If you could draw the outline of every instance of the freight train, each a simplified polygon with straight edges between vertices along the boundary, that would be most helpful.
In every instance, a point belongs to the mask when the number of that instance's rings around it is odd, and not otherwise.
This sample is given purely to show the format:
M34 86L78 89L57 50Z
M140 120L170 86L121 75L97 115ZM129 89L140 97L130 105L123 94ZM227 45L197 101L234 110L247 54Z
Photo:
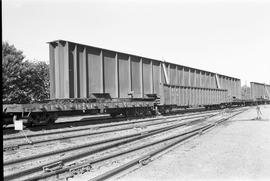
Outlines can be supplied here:
M31 124L44 124L53 123L58 116L64 115L87 114L100 114L104 113L109 114L113 117L120 115L129 116L162 113L170 112L174 108L203 107L207 109L225 107L236 105L242 105L254 102L254 100L244 101L241 98L241 84L240 79L198 69L153 59L125 53L81 44L63 40L49 42L50 72L50 100L29 104L21 104L3 105L3 112L7 123L15 119L21 119ZM257 96L261 95L260 89L255 87L252 95ZM268 97L263 96L263 100L269 103L269 87L267 85Z

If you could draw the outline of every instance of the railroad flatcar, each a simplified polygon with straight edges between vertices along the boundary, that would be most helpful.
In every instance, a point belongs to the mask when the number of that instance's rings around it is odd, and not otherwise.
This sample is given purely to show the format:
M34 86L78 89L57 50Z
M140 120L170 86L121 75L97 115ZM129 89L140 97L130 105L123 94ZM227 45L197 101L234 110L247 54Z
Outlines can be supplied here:
M90 98L92 94L101 94L108 93L113 98L131 98L144 99L152 96L160 98L160 107L175 105L178 106L195 106L200 105L209 106L231 101L234 98L240 98L240 94L241 84L239 79L211 72L152 59L120 52L89 46L62 40L49 42L50 50L50 60L51 70L50 74L51 80L51 98Z
M241 98L241 84L240 79L202 70L158 60L101 48L85 45L63 40L49 42L50 68L50 100L31 104L3 105L3 111L8 115L16 115L20 119L24 119L35 124L53 122L57 116L64 114L85 114L108 113L114 116L121 114L126 116L159 112L163 113L169 111L173 108L178 107L182 108L203 106L209 108L229 104L232 100Z
M269 103L270 101L270 85L265 84L256 82L250 82L250 86L251 92L250 90L251 98L252 100L262 104Z
M250 82L251 92L251 98L254 100L259 99L263 99L270 100L270 85L265 84L261 83L254 82Z
M270 104L270 96L269 98L270 85L269 85L262 83L254 82L250 82L250 90L245 90L248 91L241 96L244 96L240 99L235 99L230 103L231 105L244 106L250 106L260 104Z

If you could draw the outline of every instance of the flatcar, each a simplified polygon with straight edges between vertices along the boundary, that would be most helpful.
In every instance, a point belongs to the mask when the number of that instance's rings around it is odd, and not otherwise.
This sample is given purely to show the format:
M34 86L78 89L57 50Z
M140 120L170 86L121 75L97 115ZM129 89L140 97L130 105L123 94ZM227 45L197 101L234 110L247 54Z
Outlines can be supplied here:
M250 100L252 100L253 104L269 104L270 102L270 85L262 83L254 82L250 82Z
M3 110L7 120L11 120L11 117L18 119L23 119L27 122L37 124L43 124L53 123L58 116L68 114L100 114L105 113L110 114L114 117L120 114L127 116L134 115L154 114L157 112L164 113L176 108L199 107L199 106L208 108L224 106L228 105L236 99L241 99L241 84L240 79L202 70L144 57L116 51L85 45L63 40L49 41L50 73L50 100L31 104L23 104L3 105Z
M269 100L270 98L270 85L265 84L256 82L250 82L251 92L251 97L253 100L260 99L264 99Z

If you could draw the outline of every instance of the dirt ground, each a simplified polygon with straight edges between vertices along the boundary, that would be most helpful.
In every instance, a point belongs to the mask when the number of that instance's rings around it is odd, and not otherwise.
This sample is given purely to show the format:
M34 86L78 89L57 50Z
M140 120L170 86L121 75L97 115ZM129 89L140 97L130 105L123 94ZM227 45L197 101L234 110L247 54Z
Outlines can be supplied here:
M133 171L115 180L142 181L148 180L152 181L177 180L238 180L270 180L270 105L261 105L262 120L256 120L256 109L254 107L217 127L201 136L191 140L188 142L167 153L147 165Z

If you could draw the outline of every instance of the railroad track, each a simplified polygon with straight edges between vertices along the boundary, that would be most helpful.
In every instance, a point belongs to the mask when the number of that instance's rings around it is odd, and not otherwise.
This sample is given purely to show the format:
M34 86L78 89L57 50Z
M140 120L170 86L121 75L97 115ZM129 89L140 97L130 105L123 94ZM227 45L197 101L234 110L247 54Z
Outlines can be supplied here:
M116 118L113 118L108 115L106 116L88 117L86 116L82 117L78 116L72 117L67 117L59 118L65 121L63 121L58 122L58 121L53 124L45 125L34 125L26 129L30 129L35 131L47 129L49 130L52 129L59 129L69 127L73 127L84 126L91 125L89 126L106 123L120 122L128 120L128 121L132 120L141 119L150 119L154 117L152 116L147 116L127 117L129 118L120 116ZM180 114L186 116L186 115L201 114L203 111L204 113L211 112L216 112L221 110L204 111L200 110L189 110L185 112L186 111L180 110L182 111L175 111L167 115L165 115L166 117L170 115L174 116L175 114L179 115ZM12 127L3 127L3 132L4 136L8 136L14 134L14 127L10 126ZM72 119L70 120L66 120L64 119Z
M128 169L137 165L142 166L147 164L155 159L154 157L157 156L163 152L180 143L193 137L200 135L205 132L209 130L219 124L243 112L248 109L244 109L234 114L211 123L209 123L198 128L194 128L193 130L187 131L183 134L178 135L177 139L155 150L151 151L136 158L132 159L126 163L123 164L119 166L106 171L103 173L90 179L87 180L89 181L99 181L107 179L112 177Z
M158 128L148 130L144 130L138 133L129 134L112 138L105 139L101 141L92 142L87 144L77 145L73 146L75 147L70 147L63 149L58 150L43 154L41 154L25 158L13 160L14 161L6 161L5 160L4 165L18 164L16 163L23 162L29 160L47 156L51 156L50 155L63 153L68 151L77 150L81 148L83 148L98 145L106 143L109 143L114 141L125 140L128 138L131 138L139 136L143 134L154 132L157 132L161 130L165 130L170 129L176 127L183 126L191 124L195 122L201 121L203 119L208 118L214 115L209 115L207 116L201 116L201 117L196 119L192 118L185 118L190 121L185 122L177 124L165 126L162 125ZM94 134L100 134L101 136L104 132L100 132ZM171 122L173 121L168 121L164 123L166 124L167 122ZM112 131L119 131L117 130L109 130ZM177 120L173 120L174 123ZM189 120L191 119L193 119L193 120ZM49 140L44 140L47 141Z
M34 167L29 166L25 165L25 167L29 169L23 169L19 171L10 173L4 176L5 180L9 180L16 179L20 180L32 178L34 180L55 175L58 175L67 171L68 169L72 174L70 175L75 175L79 173L92 167L88 163L84 163L78 164L80 159L88 160L84 157L89 157L91 164L93 164L94 159L96 164L102 160L111 159L114 157L112 155L108 155L106 151L124 146L128 148L128 144L135 145L136 142L144 142L141 140L145 139L146 140L144 145L129 148L129 153L133 151L130 150L139 150L149 146L159 144L157 143L163 144L164 140L170 140L177 139L179 135L181 136L193 133L195 130L199 131L204 128L202 126L195 129L194 125L200 124L201 120L206 120L206 117L197 118L189 118L193 120L185 122L175 123L170 125L164 126L150 130L141 132L136 134L132 134L120 137L106 139L90 143L91 144L77 145L76 147L64 149L32 156L7 162L4 162L4 170L12 169L12 166L17 166L23 163L46 157L52 158L52 155L67 154L60 158L53 157L54 162L47 162ZM164 138L162 142L161 140L154 142L149 142L149 140L162 136L162 134ZM122 155L127 152L127 150L119 152L119 150L115 150L113 155ZM176 135L171 134L178 130ZM181 133L181 129L183 134L179 134L179 130ZM190 130L183 129L185 127ZM96 154L104 153L100 155L96 155ZM165 138L164 135L168 135ZM95 155L95 157L91 157L91 156ZM88 148L92 148L89 150ZM81 151L77 151L81 149ZM66 153L69 152L70 154Z
M32 134L27 134L27 138L31 138L30 141L25 139L25 135L13 136L7 137L7 136L3 138L4 144L4 151L12 149L18 149L18 147L27 145L31 145L39 143L43 143L51 141L61 140L79 137L95 135L101 134L110 133L132 129L137 126L141 127L157 125L167 123L178 121L181 119L182 121L187 119L200 117L204 115L214 115L218 113L216 110L211 112L194 114L184 115L170 116L158 118L153 118L140 120L128 121L120 123L105 124L101 125L93 126L89 126L81 128L73 128L66 130L49 132L45 132ZM44 136L52 136L48 139L44 139ZM105 128L113 128L108 130L100 130ZM164 119L168 119L165 122Z
M131 129L142 127L144 128L143 130L139 132L135 131L126 133L122 132L120 136L117 136L109 137L109 139L103 139L102 143L110 142L112 141L119 140L140 135L142 132L158 130L166 125L169 126L178 122L181 121L181 125L191 124L189 123L194 122L195 122L194 119L198 118L202 118L209 117L214 115L216 114L209 114L207 115L196 116L190 117L186 117L180 120L178 117L178 119L166 120L162 120L162 122L151 122L147 124L141 125L133 125L128 127L122 128L112 129L104 131L98 131L85 134L63 136L63 137L44 140L37 141L32 143L28 148L34 146L35 144L61 140L79 137L87 136L92 135L96 135L96 137L98 137L102 136L106 133L110 133L114 132L125 131ZM100 144L100 142L95 143L97 142L92 143L88 144L84 144L79 146L76 144L73 148L69 147L65 149L62 149L62 151L58 150L57 149L57 153L59 153L70 150L74 150L79 148L83 148L88 146L92 146L96 144ZM15 145L18 149L20 145L21 146L28 144L26 143L23 143ZM12 164L10 163L15 161L5 161L5 164ZM151 129L146 129L147 125ZM36 156L32 156L31 158L38 157ZM154 127L152 126L157 126L158 124L158 127ZM25 160L25 157L24 159L21 160ZM17 161L18 163L18 158Z

